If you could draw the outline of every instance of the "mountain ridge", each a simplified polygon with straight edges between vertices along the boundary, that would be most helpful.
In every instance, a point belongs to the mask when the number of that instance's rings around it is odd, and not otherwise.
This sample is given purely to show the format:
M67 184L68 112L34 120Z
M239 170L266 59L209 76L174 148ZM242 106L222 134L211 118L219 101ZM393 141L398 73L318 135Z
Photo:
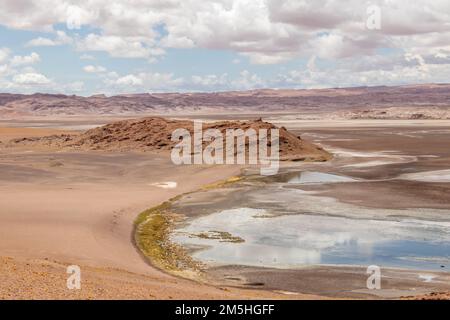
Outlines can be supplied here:
M373 116L372 110L387 108L420 108L422 113L424 108L430 107L450 111L450 84L422 84L420 85L360 87L317 89L262 89L245 91L173 93L149 93L121 94L110 96L100 94L92 95L87 97L71 95L40 93L28 94L0 93L0 118L35 117L94 115L134 115L157 114L197 113L222 112L245 112L249 113L268 112L294 112L302 114L328 114L337 112L342 115L350 113L363 115L369 113Z

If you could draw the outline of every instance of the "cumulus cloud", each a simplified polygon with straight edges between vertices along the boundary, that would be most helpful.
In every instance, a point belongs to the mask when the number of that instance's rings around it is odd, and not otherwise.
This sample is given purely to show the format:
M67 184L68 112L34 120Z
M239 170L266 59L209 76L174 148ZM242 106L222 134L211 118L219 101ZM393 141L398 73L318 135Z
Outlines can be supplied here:
M70 0L3 0L0 15L0 24L15 29L49 32L48 36L36 38L28 42L26 46L53 46L71 44L85 56L88 52L106 52L114 58L144 59L150 62L158 61L171 48L198 48L230 51L239 54L243 66L245 62L262 65L279 64L293 59L317 57L315 70L297 68L280 75L277 79L265 79L258 75L245 71L233 78L224 74L195 76L189 75L184 80L170 73L141 73L135 69L114 77L104 76L111 85L138 89L155 88L161 89L180 88L180 82L187 88L249 88L273 85L288 85L319 86L326 83L335 86L345 83L360 84L379 84L383 76L392 83L402 81L436 81L444 78L440 70L446 70L450 63L450 0L425 1L389 0L375 0L371 1L349 0L344 2L336 0L219 0L211 1L189 0L137 0L133 1L119 0L74 1ZM367 7L375 4L380 10L381 24L378 30L369 30L366 23L368 18ZM31 64L37 58L16 56L10 64L15 66ZM9 53L0 49L0 65L9 59ZM69 31L65 32L54 30L64 24ZM84 27L89 30L88 34L77 31ZM320 67L318 61L331 67ZM334 70L334 74L327 77L326 73ZM160 85L152 79L162 81Z
M201 76L197 75L193 75L191 78L191 82L193 86L193 88L216 88L220 88L228 85L228 76L225 72L225 74L219 75L212 74Z
M231 85L233 89L240 90L246 90L265 87L267 84L264 80L257 75L253 74L246 70L245 70L240 73L239 77L231 81Z
M366 28L368 2L357 0L340 1L334 0L315 1L281 0L236 0L220 1L142 0L130 2L124 0L112 1L30 0L5 0L0 15L1 24L18 29L53 31L54 26L63 23L70 29L76 30L84 26L90 26L101 31L78 40L78 49L90 51L106 51L114 57L145 58L152 61L159 55L164 54L163 48L190 48L195 47L232 50L247 56L253 64L275 64L300 56L309 56L313 53L323 57L340 58L369 54L381 46L400 47L409 41L405 37L417 37L416 41L409 44L409 51L413 50L417 42L425 41L430 35L438 39L432 46L438 48L444 45L450 32L450 3L446 0L425 1L389 0L375 0L369 4L380 6L382 21L381 29L375 32ZM38 38L31 41L29 45L53 45L66 42L58 35L56 39Z
M15 67L18 66L27 65L36 63L40 61L40 57L37 53L33 52L30 55L26 56L20 56L16 55L13 57L12 57L10 62L11 66Z
M18 55L11 56L12 49L6 48L0 48L0 61L5 64L0 64L0 85L6 92L30 93L40 91L54 93L64 93L68 94L81 93L86 89L82 81L72 81L68 82L60 81L55 81L44 74L36 70L32 65L35 63L40 61L40 57L37 53L33 52L31 54L22 56ZM97 70L101 71L102 69L97 66Z
M13 81L15 84L26 85L42 85L49 84L51 81L45 76L39 73L25 73L23 74L18 74L13 77Z
M118 78L114 83L120 86L129 86L133 87L138 86L142 86L143 84L143 79L140 78L140 77L131 74Z
M83 70L88 73L102 73L107 71L107 69L105 67L101 66L88 65L84 67L83 66Z
M103 82L106 86L104 91L111 91L111 90L125 93L128 92L135 92L139 91L143 92L154 91L175 91L181 88L181 86L185 84L184 79L175 77L172 73L162 73L142 72L134 74L128 74L122 76L115 72L110 72L106 74L105 73Z
M120 76L115 72L110 72L104 76L105 91L116 91L124 93L131 92L142 92L153 91L164 92L187 91L215 91L238 90L243 90L261 88L265 87L269 83L257 75L246 70L242 70L237 76L231 76L226 73L218 75L214 74L200 75L193 75L187 78L177 77L170 73L160 73L144 72Z
M85 89L85 85L83 81L75 81L67 84L63 84L61 90L58 91L63 92L70 94L75 92L76 93L84 92L82 91Z
M115 36L99 35L91 33L77 43L79 50L90 51L107 51L112 57L129 58L144 58L153 61L154 58L163 54L164 50L161 48L152 47L142 41L142 39L134 37L125 37Z
M56 37L53 39L42 37L40 37L33 39L26 43L27 48L28 47L50 46L56 46L60 45L69 44L74 40L63 31L56 31Z
M8 65L4 64L5 65L0 65L0 80L4 77L10 75L11 71L10 67Z
M6 61L10 54L10 49L6 48L0 48L0 63L2 63Z
M360 61L356 61L352 58L346 58L334 65L318 66L316 60L318 58L311 59L305 68L300 68L279 74L269 85L273 87L306 88L345 87L360 85L398 85L421 82L448 82L448 76L450 69L450 64L442 65L427 62L422 56L414 54L393 54L388 57L379 55L375 56L365 57Z
M42 37L38 37L38 38L33 39L28 42L27 42L26 46L30 47L35 46L53 46L57 45L55 41L51 39Z

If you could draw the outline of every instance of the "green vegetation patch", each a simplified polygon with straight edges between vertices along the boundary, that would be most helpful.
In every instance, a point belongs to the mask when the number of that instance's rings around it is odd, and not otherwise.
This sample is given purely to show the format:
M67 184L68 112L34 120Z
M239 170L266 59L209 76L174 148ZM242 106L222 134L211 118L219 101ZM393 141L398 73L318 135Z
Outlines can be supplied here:
M219 240L220 242L241 243L245 241L245 240L239 237L235 236L234 236L228 232L220 231L210 231L208 232L202 232L198 234L192 234L191 236L200 238L205 239Z
M173 213L171 209L173 203L189 193L175 197L153 208L146 210L140 214L135 221L135 242L138 248L149 260L153 265L159 268L179 275L188 276L187 271L191 271L195 273L201 271L202 265L190 257L183 247L175 244L170 241L170 233L175 222L181 219L180 215ZM242 242L243 239L233 236L227 232L213 231L213 234L200 235L200 237L208 237L230 242ZM218 188L240 181L241 177L232 177L224 181L208 185L200 189L202 191Z
M195 270L199 270L199 265L187 254L183 248L172 243L169 238L171 226L178 216L170 212L171 203L175 198L156 207L147 210L141 213L135 221L136 229L135 239L137 245L146 257L150 260L152 264L162 269L173 272L187 270L185 269Z

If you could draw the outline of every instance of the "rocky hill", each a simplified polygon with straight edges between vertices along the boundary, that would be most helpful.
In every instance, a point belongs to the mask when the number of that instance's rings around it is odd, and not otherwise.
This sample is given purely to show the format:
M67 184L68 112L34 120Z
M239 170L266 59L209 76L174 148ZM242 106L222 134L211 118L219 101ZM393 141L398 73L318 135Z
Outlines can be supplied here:
M137 119L120 121L89 130L81 134L66 135L56 135L44 137L14 139L7 143L7 147L41 147L55 148L63 150L94 150L119 152L142 151L170 151L176 143L171 140L172 133L175 129L184 128L194 135L193 121L170 120L156 117L148 117ZM279 142L280 156L282 160L305 161L325 161L331 158L331 155L320 147L302 139L289 132L284 128L279 129ZM246 130L252 127L257 133L261 129L271 129L276 128L273 124L258 120L254 121L226 121L203 124L203 130L216 129L220 131L225 138L226 129L239 129ZM248 151L248 140L246 140L246 148ZM210 142L203 142L205 147ZM268 150L270 150L270 142L268 142Z

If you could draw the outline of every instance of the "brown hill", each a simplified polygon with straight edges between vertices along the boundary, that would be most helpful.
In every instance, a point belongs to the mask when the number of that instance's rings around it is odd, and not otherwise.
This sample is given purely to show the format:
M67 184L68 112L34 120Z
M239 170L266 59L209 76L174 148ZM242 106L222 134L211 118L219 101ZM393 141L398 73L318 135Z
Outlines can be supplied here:
M138 151L170 151L177 142L171 141L172 132L179 128L187 129L193 137L193 121L170 120L156 117L147 117L138 119L119 121L89 130L79 135L57 135L45 137L13 139L9 142L8 146L46 147L70 150L95 150L121 152ZM315 161L325 161L331 158L330 154L321 148L294 135L282 127L279 132L280 159L287 160L302 161L306 160ZM218 129L225 136L226 129L239 129L246 130L252 127L257 133L261 129L272 129L276 128L273 124L258 120L254 121L226 121L203 124L203 130L212 129ZM248 151L248 141L246 141L246 148ZM270 151L270 141L267 147ZM204 146L210 143L205 142Z

